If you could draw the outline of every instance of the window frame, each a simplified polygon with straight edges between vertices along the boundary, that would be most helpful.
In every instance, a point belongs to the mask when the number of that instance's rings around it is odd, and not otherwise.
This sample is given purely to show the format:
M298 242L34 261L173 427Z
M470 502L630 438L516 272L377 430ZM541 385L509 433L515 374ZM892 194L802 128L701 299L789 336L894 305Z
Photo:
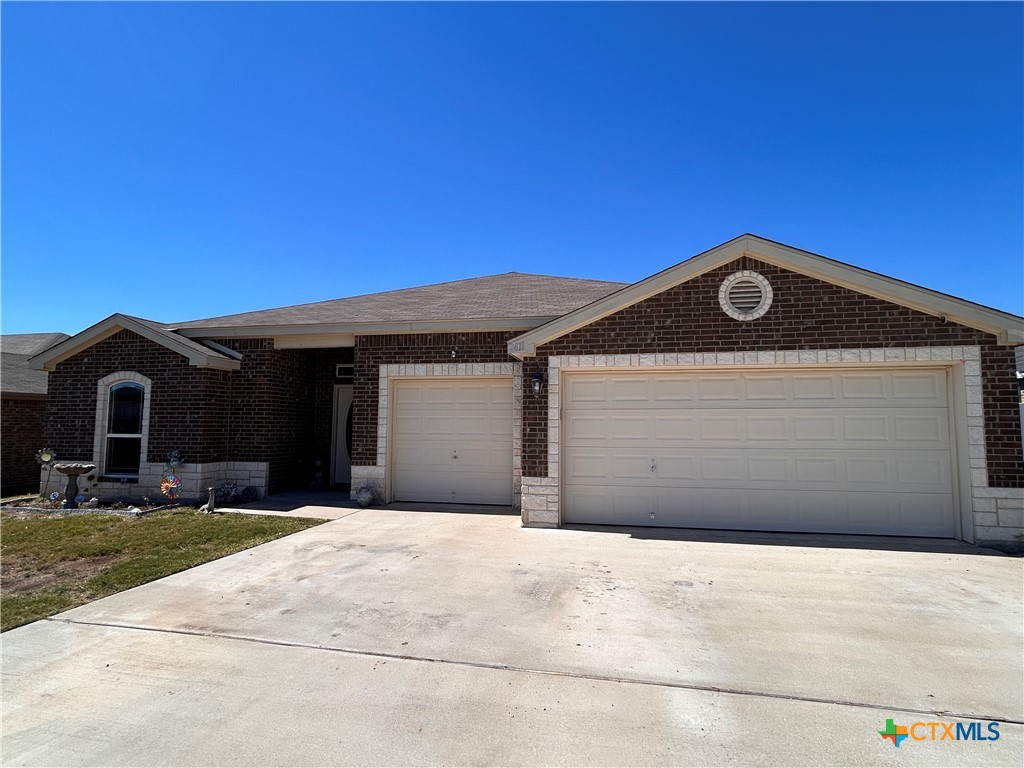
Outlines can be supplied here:
M120 371L101 378L97 384L96 424L93 455L100 477L122 480L137 480L144 471L148 449L149 418L152 395L151 380L139 373L127 371ZM142 389L141 433L110 433L110 406L115 389L131 385ZM109 438L120 438L139 439L139 469L136 473L108 472L107 466L110 455Z

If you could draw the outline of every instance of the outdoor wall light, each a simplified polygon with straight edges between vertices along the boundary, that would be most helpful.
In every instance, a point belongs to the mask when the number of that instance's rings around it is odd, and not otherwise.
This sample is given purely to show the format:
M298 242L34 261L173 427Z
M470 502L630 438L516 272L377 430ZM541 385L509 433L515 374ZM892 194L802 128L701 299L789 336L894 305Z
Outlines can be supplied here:
M538 395L542 392L545 381L544 373L538 370L531 378L531 383L533 394Z

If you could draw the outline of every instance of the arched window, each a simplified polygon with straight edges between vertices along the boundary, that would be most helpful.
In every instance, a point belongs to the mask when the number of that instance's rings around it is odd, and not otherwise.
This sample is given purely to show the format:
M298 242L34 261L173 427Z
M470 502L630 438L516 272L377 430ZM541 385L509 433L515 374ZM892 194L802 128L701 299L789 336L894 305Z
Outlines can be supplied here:
M138 476L140 467L143 429L143 414L145 399L145 389L141 384L133 382L120 382L110 387L107 419L104 474L115 476Z

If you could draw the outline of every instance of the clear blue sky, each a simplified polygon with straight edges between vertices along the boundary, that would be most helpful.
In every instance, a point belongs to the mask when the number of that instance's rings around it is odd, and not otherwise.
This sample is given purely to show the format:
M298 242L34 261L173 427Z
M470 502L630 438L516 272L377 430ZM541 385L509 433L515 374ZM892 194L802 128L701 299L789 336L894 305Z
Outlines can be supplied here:
M150 3L2 4L2 332L78 331L117 311L170 322L510 271L635 281L746 231L1019 314L1024 311L1022 121L1024 6L1018 3L694 4L386 4Z

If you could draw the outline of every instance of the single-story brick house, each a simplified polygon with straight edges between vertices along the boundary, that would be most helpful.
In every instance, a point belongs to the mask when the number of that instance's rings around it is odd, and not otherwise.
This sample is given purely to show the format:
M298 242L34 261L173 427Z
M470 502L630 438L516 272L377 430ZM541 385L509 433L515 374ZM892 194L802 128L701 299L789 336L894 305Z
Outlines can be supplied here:
M39 481L39 465L35 457L43 447L47 389L47 372L30 368L28 362L30 357L69 337L62 333L39 333L35 334L6 334L0 337L0 496L37 490Z
M228 480L269 492L315 483L371 486L381 501L443 501L517 506L525 525L610 524L944 537L1012 545L1024 534L1024 480L1014 347L1024 342L1022 318L754 236L746 234L632 285L512 273L370 295L168 325L117 314L33 358L33 364L51 372L46 439L62 457L93 461L102 467L101 492L131 489L154 496L168 451L181 452L186 495Z

